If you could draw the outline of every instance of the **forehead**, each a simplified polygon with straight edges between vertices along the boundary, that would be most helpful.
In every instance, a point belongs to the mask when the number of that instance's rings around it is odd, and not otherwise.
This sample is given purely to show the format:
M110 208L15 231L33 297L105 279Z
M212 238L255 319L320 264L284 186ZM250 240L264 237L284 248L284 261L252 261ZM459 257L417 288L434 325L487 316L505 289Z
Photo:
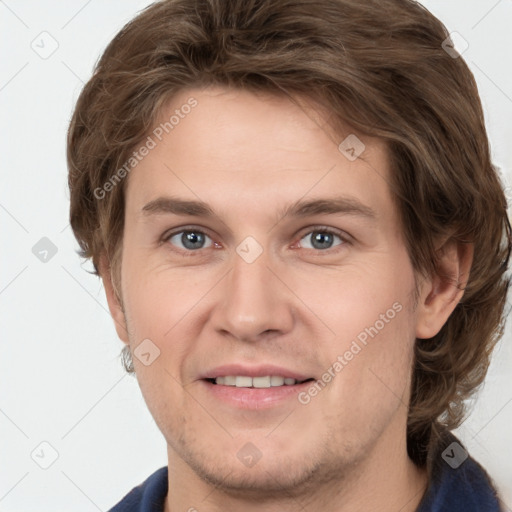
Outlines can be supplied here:
M164 106L149 136L151 148L130 172L127 187L127 208L140 211L147 203L163 195L176 195L213 204L224 210L227 204L247 210L249 207L272 208L271 203L278 207L307 196L346 195L377 206L389 199L387 157L387 150L383 142L375 138L357 136L348 130L343 134L335 134L328 122L328 113L310 102L302 101L297 105L287 97L217 87L183 90ZM357 159L350 158L338 146L345 140L359 144L354 150L362 152Z

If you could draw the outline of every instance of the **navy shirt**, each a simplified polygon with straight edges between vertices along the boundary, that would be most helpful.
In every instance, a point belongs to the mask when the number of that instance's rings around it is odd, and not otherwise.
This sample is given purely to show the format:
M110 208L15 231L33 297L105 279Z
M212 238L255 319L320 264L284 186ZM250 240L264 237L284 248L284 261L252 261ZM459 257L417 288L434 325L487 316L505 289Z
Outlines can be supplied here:
M497 494L489 477L483 468L473 459L469 456L462 462L462 457L448 447L444 453L445 457L435 457L439 461L434 464L431 481L416 512L500 512ZM108 512L164 512L164 503L168 489L168 468L163 466L146 479L143 483L136 487ZM452 440L463 449L461 445L453 435Z

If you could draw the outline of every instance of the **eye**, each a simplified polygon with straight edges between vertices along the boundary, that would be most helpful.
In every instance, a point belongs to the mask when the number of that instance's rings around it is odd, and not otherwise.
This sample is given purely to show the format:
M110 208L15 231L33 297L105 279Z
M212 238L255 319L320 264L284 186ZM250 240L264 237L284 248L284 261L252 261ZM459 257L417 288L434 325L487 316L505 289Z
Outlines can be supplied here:
M169 242L179 248L188 252L213 246L211 238L202 231L197 229L189 229L171 233L163 237L163 241ZM211 242L207 245L204 245L207 238Z
M338 245L342 245L348 241L339 233L329 228L315 228L315 230L309 232L300 239L301 247L309 249L326 250ZM335 245L334 243L336 238L341 242ZM307 241L305 246L303 241Z
M188 253L197 252L200 250L217 246L205 232L199 229L189 228L167 234L162 237L162 242L168 242L183 252ZM330 228L320 226L315 228L306 233L299 241L302 248L325 251L337 246L343 245L348 242L347 238L337 231ZM337 238L339 243L335 243Z

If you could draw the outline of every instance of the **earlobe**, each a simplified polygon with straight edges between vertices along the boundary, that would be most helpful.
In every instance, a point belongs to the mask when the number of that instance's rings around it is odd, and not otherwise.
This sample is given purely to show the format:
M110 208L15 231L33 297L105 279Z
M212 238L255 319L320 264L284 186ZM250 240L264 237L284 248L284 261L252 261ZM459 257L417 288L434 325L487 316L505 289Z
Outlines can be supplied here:
M105 290L108 305L110 313L114 321L116 331L120 339L128 345L129 341L124 310L118 298L113 284L111 268L105 256L103 254L100 259L99 271Z
M432 338L440 331L462 298L468 281L473 258L474 246L470 243L462 243L452 239L447 239L438 250L437 273L422 283L418 304L418 312L416 328L416 337L422 339Z

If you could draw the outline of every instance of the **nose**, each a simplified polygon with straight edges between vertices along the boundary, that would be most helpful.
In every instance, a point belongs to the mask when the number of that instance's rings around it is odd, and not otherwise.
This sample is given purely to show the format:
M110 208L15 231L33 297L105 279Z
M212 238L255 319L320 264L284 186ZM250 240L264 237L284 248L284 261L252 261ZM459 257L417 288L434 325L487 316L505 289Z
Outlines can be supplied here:
M220 298L210 318L216 331L226 336L230 335L233 339L248 342L271 338L287 333L293 328L294 320L293 294L286 283L286 276L279 275L279 271L274 269L265 251L255 260L250 263L238 254L234 255L232 269L222 281L218 291Z

